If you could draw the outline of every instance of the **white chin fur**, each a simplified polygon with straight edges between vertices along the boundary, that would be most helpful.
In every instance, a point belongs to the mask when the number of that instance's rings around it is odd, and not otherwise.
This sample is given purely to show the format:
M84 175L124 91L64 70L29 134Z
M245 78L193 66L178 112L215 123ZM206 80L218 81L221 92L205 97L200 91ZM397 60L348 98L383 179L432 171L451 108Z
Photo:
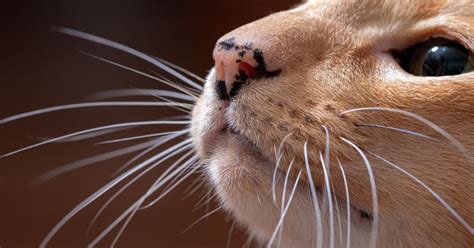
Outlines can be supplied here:
M238 223L246 227L252 238L261 243L265 243L270 239L281 216L281 203L285 174L281 174L276 182L276 203L274 203L272 195L272 181L274 165L263 159L249 145L244 145L234 136L225 134L222 138L216 142L216 148L211 156L207 161L207 172L224 208L232 214ZM306 185L301 180L284 220L283 231L280 243L281 247L316 247L316 223L310 195ZM366 247L371 225L359 224L355 227L353 222L351 226L352 232L351 247ZM335 217L335 247L346 247L346 218L345 203L340 200L340 217L342 232L341 238L339 232L339 217ZM328 233L329 227L325 218L323 218L323 225L324 247L328 246ZM286 192L287 200L295 181L290 177ZM274 243L278 243L278 237Z

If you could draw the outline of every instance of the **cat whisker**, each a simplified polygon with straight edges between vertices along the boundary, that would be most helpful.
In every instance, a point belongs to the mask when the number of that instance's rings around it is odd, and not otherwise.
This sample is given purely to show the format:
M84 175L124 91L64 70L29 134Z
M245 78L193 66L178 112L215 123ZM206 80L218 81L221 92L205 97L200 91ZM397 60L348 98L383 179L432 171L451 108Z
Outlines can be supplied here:
M286 203L286 195L288 183L289 175L290 177L292 167L294 163L294 160L292 160L289 165L287 171L284 181L282 193L280 209L280 216L283 216ZM281 228L278 235L279 235L278 241L279 240L278 244L280 244L280 242L283 230Z
M346 177L345 172L341 163L338 158L339 167L341 171L342 177L344 182L346 201L347 216L346 241L346 247L349 248L350 248L351 234L351 209L349 191L348 182Z
M157 148L166 142L170 140L166 137L162 137L157 140L160 141L156 143L152 146L146 149L130 159L123 165L114 172L111 176L114 177L131 165L138 160ZM184 130L181 132L179 132L181 135L189 132L188 130Z
M474 235L474 229L466 220L462 218L460 214L453 209L446 201L433 190L422 181L418 178L404 169L394 163L389 161L378 155L369 151L366 152L368 153L394 168L409 177L424 188L444 206L461 225L473 235Z
M343 239L342 235L343 233L342 228L341 215L341 211L338 203L337 196L335 192L334 186L331 180L331 187L333 192L332 196L334 200L335 206L335 207L337 214L338 230L339 244L342 245L343 243Z
M233 222L229 230L229 232L227 240L226 248L230 248L230 243L233 232L235 228L236 224L237 223Z
M110 129L135 126L159 125L180 125L189 124L189 121L163 121L157 120L159 121L152 121L132 122L115 124L97 127L76 132L57 137L52 139L34 144L2 155L0 155L0 159L22 152L48 144L53 143L57 141L70 138L76 136L103 130Z
M198 94L198 93L183 86L177 83L162 79L131 67L123 65L114 61L95 55L82 51L79 52L83 54L90 57L109 64L137 74L153 80L162 83L178 90L192 97L197 98Z
M276 189L275 191L276 186L277 176L277 172L279 172L278 168L279 168L282 156L284 155L282 154L281 153L278 157L277 153L275 153L276 160L275 167L273 172L272 181L272 199L274 204L276 205ZM281 170L280 173L281 175ZM278 177L279 179L279 174Z
M145 209L140 207L142 203L146 200L149 195L156 191L159 187L155 189L152 192L148 191L149 193L148 195L141 199L141 203L136 206L125 221L120 229L117 233L110 247L114 247L125 230L128 225L131 221L133 217L137 212L138 211L143 209ZM190 165L187 162L180 167L180 168L184 168ZM168 178L163 179L163 183L164 183L172 177L166 177ZM160 178L156 180L154 184L158 183L162 177L160 177ZM190 164L194 163L197 159L195 156L194 162L193 160ZM188 162L192 160L190 158L190 160ZM100 241L100 240L101 239L97 240ZM105 233L106 234L109 232Z
M153 57L162 63L185 74L195 79L199 82L203 84L205 83L205 79L193 73L188 70L184 69L184 68L177 65L161 58L155 56Z
M165 137L165 140L154 140L139 144L117 150L83 159L70 163L61 166L45 173L41 175L35 180L34 185L38 185L46 182L56 177L61 175L84 167L124 155L137 151L144 149L150 146L156 146L156 143L160 145L179 136L180 135L173 135L175 136Z
M386 129L403 133L426 139L434 141L440 141L437 139L432 137L415 131L403 129L401 128L392 127L383 125L371 124L356 124L357 128L358 127L379 128Z
M111 181L90 195L65 215L53 228L41 242L40 247L45 247L60 229L73 217L79 212L116 185L127 178L131 175L143 168L151 164L172 152L182 145L191 141L189 140L185 140L157 154L135 166Z
M179 185L186 179L194 173L201 167L200 165L196 165L193 167L192 165L186 168L183 168L183 170L190 168L190 171L189 171L177 181L166 189L156 198L146 205L139 208L139 210L143 210L148 208L154 205L160 200L173 190ZM159 188L166 182L169 180L167 179L163 179L163 182L157 182L152 191L154 192L155 191ZM179 171L171 173L168 177L174 177ZM193 164L194 162L195 164L198 159L196 155L194 158Z
M116 242L125 228L136 213L140 208L140 207L145 200L159 188L154 184L144 195L133 204L125 211L112 223L97 236L87 247L94 247L99 242L114 228L121 222L126 218L127 218L121 228L119 232L114 239L114 243ZM195 172L200 166L196 166L187 176ZM162 182L158 185L162 186L164 182Z
M200 91L203 91L203 86L196 83L181 74L164 63L148 55L137 50L119 43L94 35L80 31L68 28L54 26L50 28L54 31L68 35L86 40L114 48L137 57L154 65L193 87Z
M315 185L314 184L309 164L307 146L307 142L305 142L304 147L304 156L306 172L307 177L309 186L310 187L311 197L313 203L313 207L315 212L316 222L316 233L317 231L316 239L317 243L316 247L318 248L322 248L323 242L323 232L322 228L323 228L320 208L317 194Z
M277 150L275 150L276 163L272 178L272 198L274 203L276 204L276 192L275 188L276 182L279 177L277 178L277 172L279 168L281 160L283 154L281 152L282 149L284 144L288 138L293 134L291 133L289 134L287 134L282 140Z
M147 69L154 75L160 78L161 79L166 81L170 84L178 84L167 77L152 69ZM200 91L196 91L195 89L185 85L179 84L178 83L179 87L180 87L188 91L188 92L192 92L196 97L195 97L197 100L197 96L202 92Z
M302 172L302 170L300 170L297 176L292 190L287 203L281 216L271 237L267 245L267 248L271 248L272 245L275 239L277 234L281 228L283 224L286 214L291 204L298 185Z
M221 210L224 207L220 206L210 211L203 216L199 218L195 221L183 231L182 230L182 234L183 234L187 232L197 224L204 220L205 219Z
M215 194L212 189L207 190L209 191L203 195L195 205L194 209L198 209L203 207L205 205L209 203L213 198L217 197L217 194Z
M179 179L183 177L183 175L187 174L188 170L193 169L188 167L179 172L180 173L176 175L163 190L164 191L168 191L174 185L175 185L178 180ZM194 150L191 150L190 153L193 154L194 154ZM195 157L196 162L198 159L197 154Z
M190 196L197 192L197 190L201 189L206 183L205 179L203 175L199 175L188 187L184 192L183 199L185 199ZM208 188L211 189L213 188Z
M329 228L330 226L329 233L329 247L334 247L334 215L332 201L332 194L330 188L330 180L323 157L322 153L320 151L319 153L321 162L324 176L325 180L325 185L327 196L328 201L329 217Z
M97 212L91 221L88 230L90 230L95 222L99 218L102 213L110 204L114 200L128 188L134 183L147 173L158 165L172 157L191 148L189 147L191 145L187 144L166 156L152 166L149 167L136 176L128 182L113 194L102 206ZM176 161L161 175L159 179L163 178L168 172L174 169L186 158L194 152L192 150L184 155ZM182 164L185 168L186 163ZM191 161L192 159L188 160Z
M378 200L376 188L375 178L372 171L371 165L363 151L356 145L352 142L346 139L346 138L341 137L339 138L348 144L356 150L359 154L363 160L367 169L370 182L371 191L372 195L372 213L373 217L371 234L370 235L369 248L375 248L376 243L378 234L379 218Z
M19 114L2 119L0 119L0 125L2 125L10 122L29 117L43 114L47 113L60 111L65 110L85 108L96 107L160 107L181 106L185 106L190 109L194 106L191 104L178 103L160 102L141 102L137 101L131 102L118 102L92 102L72 104L63 105L45 108Z
M56 141L53 143L66 143L80 141L107 135L113 133L122 131L130 128L132 127L126 127L122 128L119 128L107 130L98 131L81 135L76 136L69 138ZM53 138L54 137L36 137L37 140L41 142L49 140Z
M320 126L324 129L325 133L325 153L324 160L323 162L321 151L320 154L321 158L320 159L322 165L325 178L326 190L324 194L323 195L323 199L322 206L326 206L326 199L329 201L328 204L329 215L330 233L329 247L334 247L334 217L332 202L332 194L329 186L330 184L330 164L329 166L330 161L329 157L330 153L330 136L328 128L324 125Z
M123 142L136 140L153 138L165 136L176 133L178 131L171 131L167 132L164 132L149 134L137 136L123 138L110 140L98 142L93 145L100 145L118 143ZM178 132L189 132L189 129L179 130Z
M148 89L119 89L115 90L108 90L95 93L87 98L96 101L107 100L113 98L129 97L140 96L156 96L176 98L177 99L186 101L195 102L196 100L195 96L190 96L186 94L166 90Z
M382 107L365 107L363 108L356 108L344 111L339 114L343 115L355 112L366 111L383 111L401 114L406 116L417 120L428 126L442 136L448 140L452 144L467 158L474 161L474 158L468 150L464 146L464 145L446 131L437 125L423 117L414 113L407 111L399 109L388 108Z

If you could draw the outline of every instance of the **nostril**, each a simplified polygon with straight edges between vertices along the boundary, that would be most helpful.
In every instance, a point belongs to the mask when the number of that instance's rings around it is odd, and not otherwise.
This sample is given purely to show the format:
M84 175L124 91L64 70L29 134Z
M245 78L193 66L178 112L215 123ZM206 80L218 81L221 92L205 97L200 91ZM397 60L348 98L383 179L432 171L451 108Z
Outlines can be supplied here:
M239 72L241 80L244 81L248 79L246 78L254 79L258 76L257 75L256 71L253 66L246 62L240 62L239 65Z

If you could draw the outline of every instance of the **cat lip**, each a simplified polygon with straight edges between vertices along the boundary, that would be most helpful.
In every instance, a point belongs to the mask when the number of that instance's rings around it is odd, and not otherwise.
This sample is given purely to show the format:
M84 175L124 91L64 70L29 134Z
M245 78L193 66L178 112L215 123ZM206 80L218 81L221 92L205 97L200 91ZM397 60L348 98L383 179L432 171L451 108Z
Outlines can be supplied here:
M245 143L249 145L255 150L260 152L260 150L248 137L243 134L241 130L229 123L226 123L223 129L222 128L222 132L224 132L235 137L240 141Z

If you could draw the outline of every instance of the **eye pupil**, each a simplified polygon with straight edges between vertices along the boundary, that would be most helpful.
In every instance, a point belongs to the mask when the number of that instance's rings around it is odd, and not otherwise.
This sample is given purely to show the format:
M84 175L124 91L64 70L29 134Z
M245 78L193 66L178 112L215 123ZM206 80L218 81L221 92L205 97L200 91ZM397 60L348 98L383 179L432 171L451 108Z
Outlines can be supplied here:
M464 72L468 61L468 53L463 49L453 46L445 45L447 46L435 46L427 51L423 65L422 74L424 76L434 76L455 75L460 74Z
M417 44L402 51L395 51L393 54L399 62L401 67L407 71L407 72L417 76L431 76L429 77L444 76L457 75L473 71L474 61L472 54L463 46L453 41L441 38L433 38Z

